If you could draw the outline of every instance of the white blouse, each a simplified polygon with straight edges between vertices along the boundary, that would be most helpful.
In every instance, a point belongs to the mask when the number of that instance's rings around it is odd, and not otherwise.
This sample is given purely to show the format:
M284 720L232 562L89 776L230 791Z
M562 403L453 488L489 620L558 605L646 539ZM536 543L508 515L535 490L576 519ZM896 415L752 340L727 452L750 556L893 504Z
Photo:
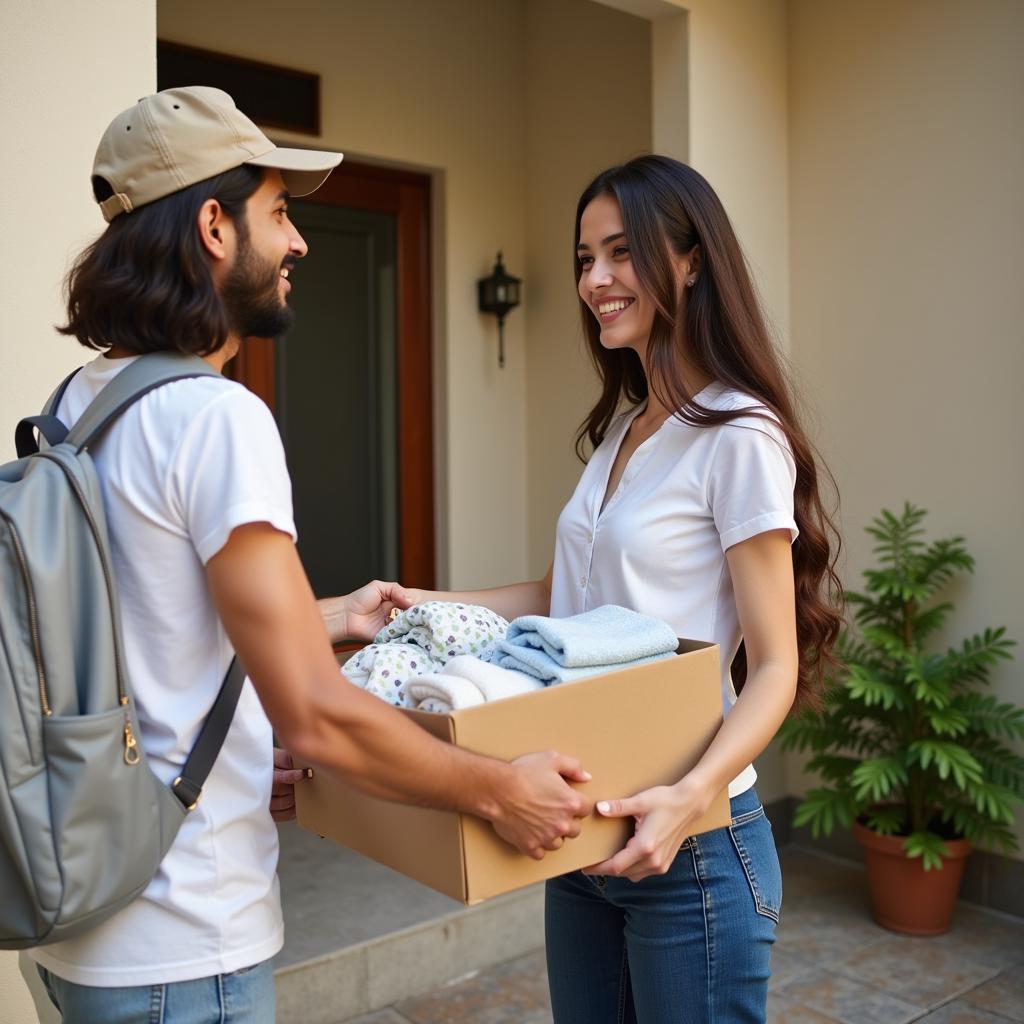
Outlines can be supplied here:
M775 422L748 414L718 426L696 427L671 417L635 450L624 469L620 483L602 511L601 507L614 459L639 408L617 417L591 458L558 521L552 585L551 616L566 617L606 604L617 604L666 621L680 637L717 643L720 647L723 716L737 700L729 669L742 638L725 550L766 530L789 529L794 541L798 533L793 512L796 469L785 435ZM753 397L712 383L696 397L702 405L719 411L761 408ZM729 796L739 795L755 783L756 774L751 764L730 783Z

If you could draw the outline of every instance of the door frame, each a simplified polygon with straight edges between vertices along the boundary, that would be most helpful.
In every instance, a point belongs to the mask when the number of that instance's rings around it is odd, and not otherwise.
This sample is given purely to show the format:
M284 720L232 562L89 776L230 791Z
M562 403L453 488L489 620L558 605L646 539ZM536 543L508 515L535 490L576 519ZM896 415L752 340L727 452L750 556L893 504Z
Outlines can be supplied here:
M399 578L406 586L433 589L435 585L433 406L430 265L430 176L344 160L317 191L302 201L390 213L396 216L397 374L396 382L399 563ZM233 376L275 409L274 339L249 338L245 340L231 366Z

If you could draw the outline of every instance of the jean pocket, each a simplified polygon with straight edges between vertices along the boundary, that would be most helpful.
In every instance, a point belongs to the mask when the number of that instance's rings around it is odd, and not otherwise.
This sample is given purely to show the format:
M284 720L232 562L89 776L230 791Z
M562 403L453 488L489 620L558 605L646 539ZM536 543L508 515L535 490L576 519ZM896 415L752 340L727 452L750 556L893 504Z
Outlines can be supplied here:
M757 913L778 923L782 904L782 882L780 866L770 824L761 806L754 811L740 815L728 826L731 839L744 871L752 894Z

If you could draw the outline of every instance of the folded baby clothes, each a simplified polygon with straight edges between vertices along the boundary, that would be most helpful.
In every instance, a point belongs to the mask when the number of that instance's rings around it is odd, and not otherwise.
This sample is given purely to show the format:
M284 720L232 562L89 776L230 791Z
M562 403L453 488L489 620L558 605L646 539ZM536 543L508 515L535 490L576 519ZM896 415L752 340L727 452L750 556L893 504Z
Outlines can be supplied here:
M504 637L508 628L508 621L485 607L454 602L428 601L414 606L402 612L374 638L377 645L395 643L415 645L441 664L461 655L474 655L480 658L486 658Z
M416 701L408 695L407 687L411 678L440 671L453 659L471 654L481 658L490 656L507 631L508 621L485 607L454 602L431 601L416 605L402 612L375 637L374 643L359 651L345 663L341 671L354 684L399 707L415 707Z
M369 644L349 658L342 667L341 671L352 683L398 707L415 707L416 701L408 695L408 684L415 676L439 671L443 666L417 646L399 643Z
M558 665L569 668L629 663L676 651L678 643L674 630L663 621L614 605L605 605L565 619L531 615L519 617L510 624L501 648L503 652L515 654L518 648L535 649L543 652Z
M421 710L448 712L541 689L544 685L541 680L531 675L505 669L472 656L459 656L448 662L441 672L419 676L409 681L407 692Z

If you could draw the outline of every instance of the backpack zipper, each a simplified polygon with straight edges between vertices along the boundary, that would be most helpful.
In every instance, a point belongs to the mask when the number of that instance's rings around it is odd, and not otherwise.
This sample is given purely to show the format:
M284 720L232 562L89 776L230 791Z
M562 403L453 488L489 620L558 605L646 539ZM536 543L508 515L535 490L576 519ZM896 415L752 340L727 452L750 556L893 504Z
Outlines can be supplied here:
M46 680L40 645L37 608L26 558L14 523L5 513L3 517L8 525L25 585L28 601L30 631L38 677L38 687L42 714L46 717L52 716L52 710L49 705L46 689Z
M45 458L57 464L65 474L80 504L93 535L106 584L111 614L113 623L118 621L113 595L113 577L105 555L98 526L79 483L70 470L60 459L54 457L47 452L39 452L36 457ZM123 758L127 765L136 765L141 759L132 728L128 709L129 700L124 687L123 672L118 645L115 640L114 647L115 671L119 704L125 707L124 744Z

